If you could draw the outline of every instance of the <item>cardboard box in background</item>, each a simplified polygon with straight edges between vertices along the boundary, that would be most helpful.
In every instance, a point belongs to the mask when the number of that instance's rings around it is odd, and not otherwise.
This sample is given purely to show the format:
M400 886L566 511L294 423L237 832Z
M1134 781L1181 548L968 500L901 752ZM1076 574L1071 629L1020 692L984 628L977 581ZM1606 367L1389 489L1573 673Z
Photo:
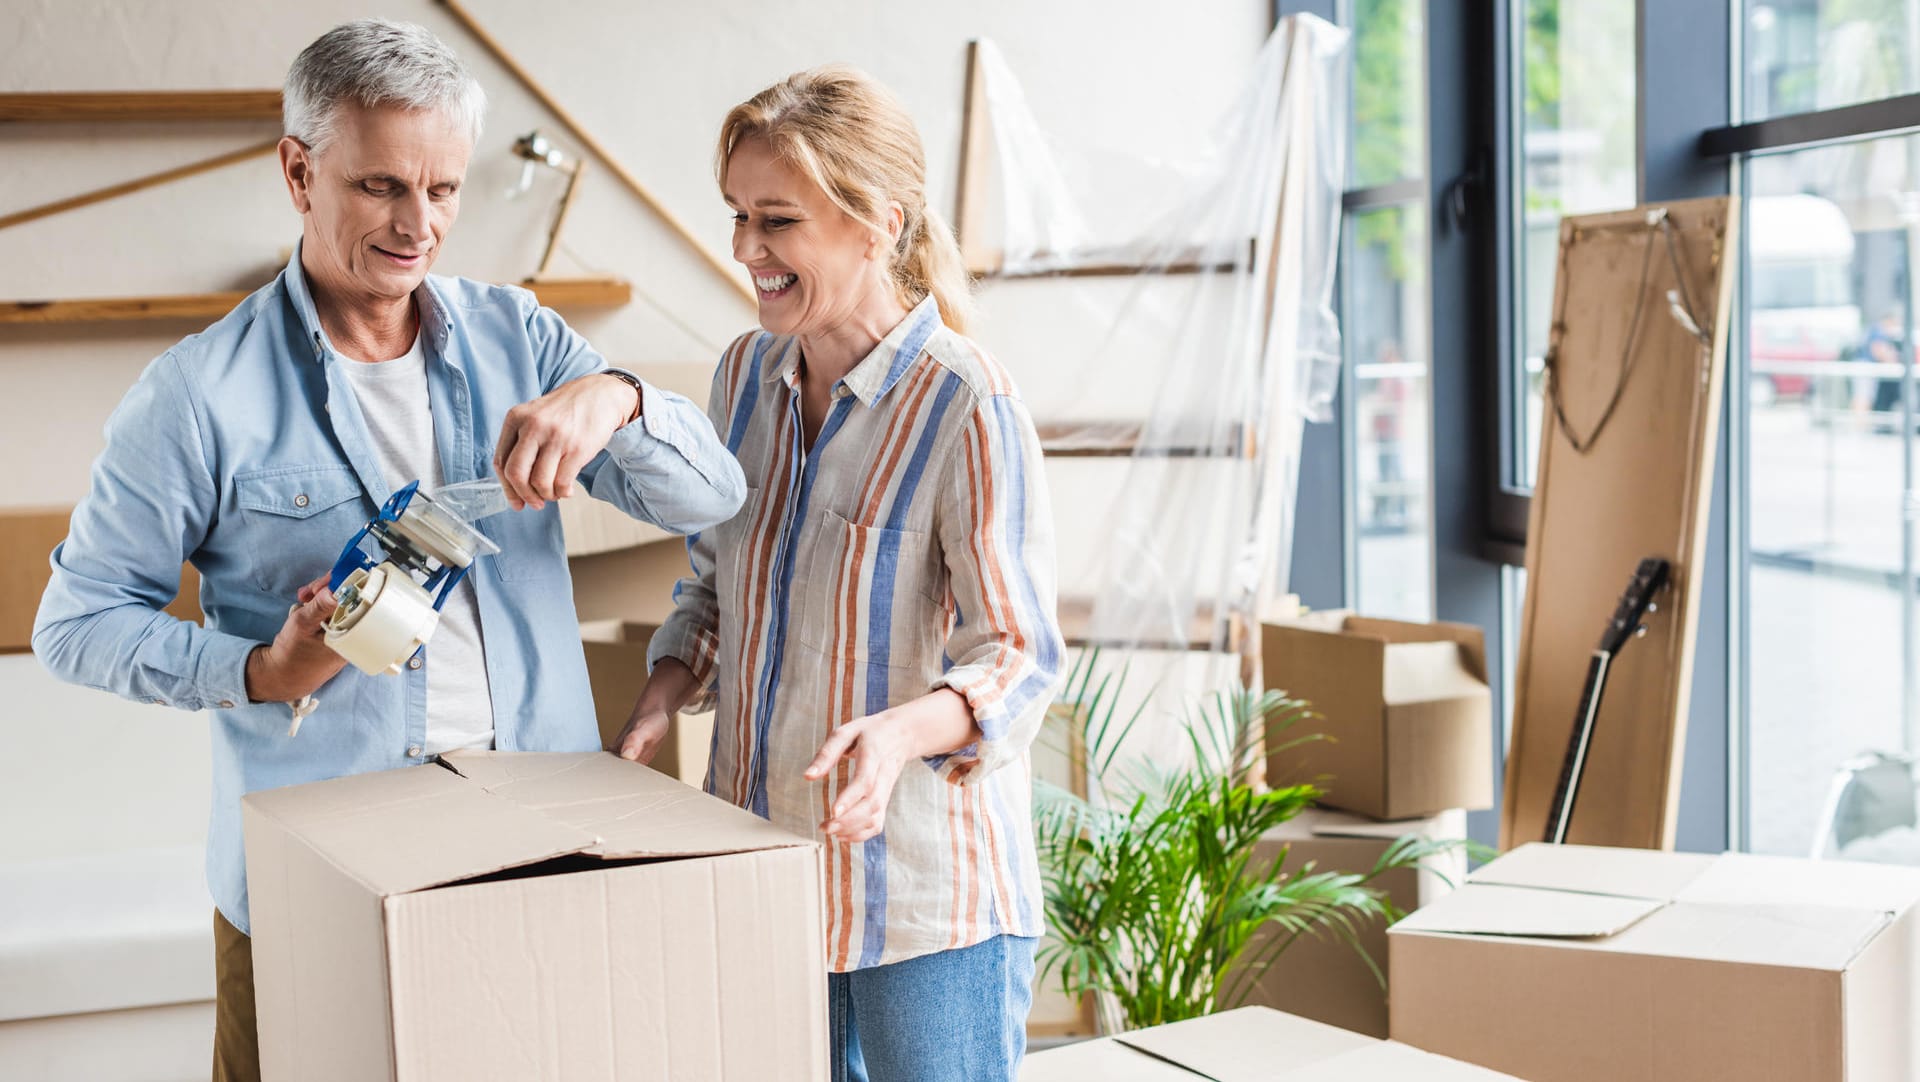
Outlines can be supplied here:
M676 581L691 574L688 554L683 540L676 538L588 555L571 555L568 561L578 619L584 622L616 620L658 625L665 622L675 609L673 591Z
M585 1082L686 1079L827 1079L827 1019L819 847L637 764L608 754L456 753L435 764L249 794L243 801L261 1059L266 1082L414 1082L551 1079Z
M1379 970L1380 977L1355 951L1354 946L1330 932L1324 936L1302 935L1285 948L1260 977L1246 1004L1261 1005L1377 1038L1389 1036L1388 990L1380 983L1388 968L1388 939L1385 921L1373 920L1358 928L1357 939ZM1254 861L1262 867L1284 846L1289 847L1286 868L1298 872L1311 862L1315 872L1368 873L1399 839L1410 834L1429 839L1465 839L1467 832L1466 813L1458 809L1420 820L1379 822L1332 810L1311 809L1262 837ZM1372 881L1404 912L1413 912L1447 893L1466 879L1467 861L1464 847L1429 859L1419 867L1387 871ZM1271 927L1257 935L1245 958L1254 959L1274 940L1286 934Z
M618 620L582 623L581 632L602 746L610 749L620 734L647 679L646 659L648 644L659 626ZM696 788L702 788L710 754L714 722L712 711L699 714L677 713L671 717L668 735L650 765L654 770L676 778Z
M1415 624L1323 612L1294 623L1266 623L1262 630L1264 680L1267 686L1308 701L1320 717L1304 719L1270 738L1266 778L1273 786L1311 782L1326 788L1323 804L1379 819L1413 819L1457 808L1490 808L1493 794L1491 758L1493 723L1482 632L1466 624ZM1283 745L1316 732L1327 736L1280 751Z
M1692 1082L1703 1079L1776 1079L1797 1082L1909 1082L1920 1075L1920 992L1915 983L1920 869L1732 854L1719 856L1533 843L1478 870L1462 887L1391 929L1392 1036L1397 1040L1541 1082Z
M1517 1082L1509 1076L1454 1061L1402 1045L1371 1038L1262 1007L1245 1008L1031 1054L1018 1074L1021 1082L1187 1082L1203 1079L1227 1082Z
M33 624L51 573L50 560L52 551L67 537L72 508L22 508L0 511L0 603L0 653L30 651ZM196 623L204 622L198 602L199 576L190 565L183 565L180 590L174 601L165 608L172 615Z

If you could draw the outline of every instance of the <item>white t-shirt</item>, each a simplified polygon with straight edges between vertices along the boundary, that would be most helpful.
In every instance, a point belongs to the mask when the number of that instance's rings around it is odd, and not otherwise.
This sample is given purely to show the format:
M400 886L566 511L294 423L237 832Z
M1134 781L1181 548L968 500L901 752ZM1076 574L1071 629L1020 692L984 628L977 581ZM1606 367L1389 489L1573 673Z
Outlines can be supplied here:
M438 626L424 651L427 694L425 752L431 755L458 749L492 748L494 740L493 712L478 611L472 581L464 579L445 601ZM444 482L435 442L424 351L418 334L407 355L375 364L346 359L343 363L388 484L395 490L417 479L424 491L440 487Z

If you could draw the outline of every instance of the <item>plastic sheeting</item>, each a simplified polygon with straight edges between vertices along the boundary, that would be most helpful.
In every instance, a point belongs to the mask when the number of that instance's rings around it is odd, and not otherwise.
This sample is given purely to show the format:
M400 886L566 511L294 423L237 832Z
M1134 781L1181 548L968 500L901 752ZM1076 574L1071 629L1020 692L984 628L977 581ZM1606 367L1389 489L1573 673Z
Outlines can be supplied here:
M1060 530L1062 609L1070 639L1130 658L1147 650L1194 663L1169 665L1153 679L1159 691L1212 690L1242 675L1241 661L1257 655L1246 635L1288 573L1302 424L1329 416L1341 357L1332 300L1346 156L1346 32L1316 18L1284 19L1258 55L1248 83L1199 153L1173 163L1063 147L1049 132L1072 130L1070 118L1036 117L999 52L983 41L977 58L991 159L981 218L962 227L970 264L989 271L981 289L982 339L1012 367L1041 431Z

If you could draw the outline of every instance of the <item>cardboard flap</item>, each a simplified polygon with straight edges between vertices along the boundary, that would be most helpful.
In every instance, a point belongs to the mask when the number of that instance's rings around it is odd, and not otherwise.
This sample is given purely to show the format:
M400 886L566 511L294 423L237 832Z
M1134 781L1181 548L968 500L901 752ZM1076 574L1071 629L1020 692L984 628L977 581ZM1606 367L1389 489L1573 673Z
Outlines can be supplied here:
M1450 642L1457 644L1469 673L1482 682L1487 682L1483 631L1473 625L1445 622L1415 623L1356 616L1345 620L1346 633L1369 636L1391 644Z
M668 776L605 752L569 754L494 752L461 752L446 756L446 764L481 791L590 836L590 842L579 851L610 859L702 856L801 845L809 842L747 812L720 802Z
M1664 901L1484 884L1472 882L1411 914L1392 928L1391 933L1428 932L1561 939L1594 939L1616 935L1669 904Z
M1718 962L1841 972L1892 920L1887 913L1872 909L1744 903L1700 904L1677 902L1608 941L1609 950Z
M594 835L493 795L446 770L431 765L339 778L327 782L252 793L244 798L247 804L304 840L307 845L380 895L405 893L585 851L596 842Z
M1383 691L1385 702L1390 705L1447 700L1472 696L1484 697L1490 694L1487 685L1470 672L1458 645L1450 641L1399 644L1386 651Z
M1469 879L1474 883L1668 901L1679 897L1682 891L1722 858L1708 855L1619 848L1532 843L1516 848L1475 872Z
M1029 1054L1022 1062L1018 1077L1021 1082L1167 1082L1200 1082L1197 1075L1185 1068L1135 1050L1109 1037L1083 1041Z
M1731 853L1721 857L1676 895L1678 900L1706 904L1738 904L1758 901L1787 906L1831 906L1899 914L1920 900L1920 869L1843 861L1810 862L1793 858Z
M1285 1082L1519 1082L1510 1075L1419 1050L1406 1045L1392 1042L1379 1042L1363 1048L1285 1072L1279 1076Z
M1219 1082L1251 1082L1274 1077L1277 1064L1304 1065L1379 1043L1372 1038L1263 1007L1246 1007L1118 1036L1116 1041Z

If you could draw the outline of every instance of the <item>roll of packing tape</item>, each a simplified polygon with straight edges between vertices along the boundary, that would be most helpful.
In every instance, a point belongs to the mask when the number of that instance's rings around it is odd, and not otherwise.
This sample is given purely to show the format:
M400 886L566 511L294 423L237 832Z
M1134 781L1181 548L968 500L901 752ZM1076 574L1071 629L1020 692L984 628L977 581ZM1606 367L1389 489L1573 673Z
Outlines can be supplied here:
M328 646L368 675L398 673L413 654L431 638L439 618L428 592L389 562L355 571L343 582L336 610L327 623L324 640Z

